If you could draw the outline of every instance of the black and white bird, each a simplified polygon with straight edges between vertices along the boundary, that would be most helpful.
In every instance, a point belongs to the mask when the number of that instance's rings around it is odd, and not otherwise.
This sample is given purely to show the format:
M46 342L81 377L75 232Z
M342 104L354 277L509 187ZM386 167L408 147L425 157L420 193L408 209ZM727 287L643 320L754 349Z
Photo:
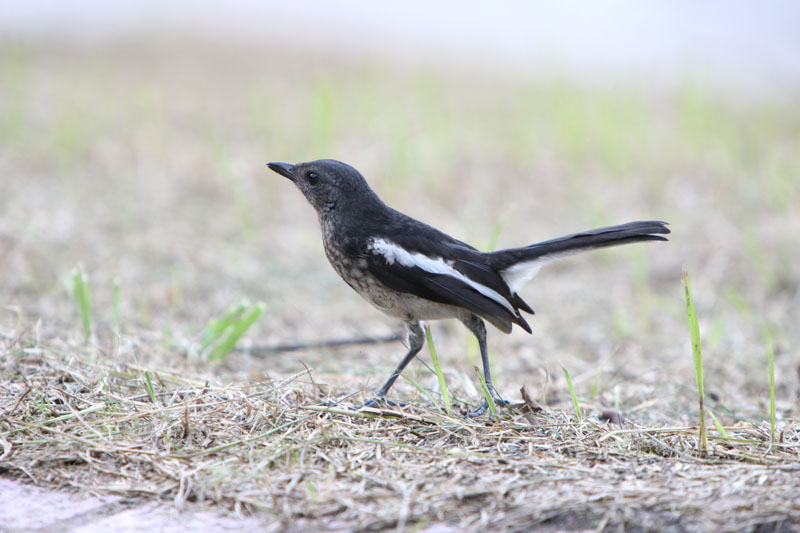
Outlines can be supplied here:
M486 384L495 401L503 405L491 382L484 319L505 333L510 333L514 324L531 334L531 328L521 313L533 314L533 310L518 294L519 289L536 274L543 264L555 259L592 249L638 242L668 240L661 235L671 233L663 221L639 221L577 233L523 247L485 253L436 229L387 206L369 186L363 176L353 167L335 160L318 160L297 164L270 162L269 168L292 181L316 210L319 218L325 252L332 266L347 284L378 309L391 316L400 318L406 326L408 351L392 374L376 394L376 398L362 405L374 406L381 402L400 374L424 345L424 336L420 321L457 317L478 339ZM481 416L489 406L485 402L467 416Z

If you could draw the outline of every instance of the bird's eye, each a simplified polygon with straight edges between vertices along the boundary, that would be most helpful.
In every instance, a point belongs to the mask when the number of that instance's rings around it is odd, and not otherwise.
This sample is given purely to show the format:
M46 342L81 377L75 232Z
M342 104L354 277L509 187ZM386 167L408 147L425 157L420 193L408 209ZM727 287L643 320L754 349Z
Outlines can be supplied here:
M309 172L306 177L306 178L308 182L312 186L317 184L319 180L319 176L317 174L313 172Z

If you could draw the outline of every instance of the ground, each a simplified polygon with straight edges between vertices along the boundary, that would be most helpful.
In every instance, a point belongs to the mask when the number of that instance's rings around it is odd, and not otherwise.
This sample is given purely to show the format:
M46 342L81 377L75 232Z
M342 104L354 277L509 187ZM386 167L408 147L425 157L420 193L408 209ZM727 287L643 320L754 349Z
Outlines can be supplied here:
M172 513L214 513L259 523L266 530L348 530L491 531L550 530L769 531L800 530L800 463L798 315L800 112L794 99L715 93L692 79L665 88L630 79L588 85L552 74L534 78L477 78L474 74L306 55L281 49L157 42L145 48L121 44L100 48L5 42L0 48L0 269L0 364L0 473L4 478L141 507L157 504ZM512 247L593 227L641 219L667 220L673 231L669 243L648 243L573 257L546 267L522 292L535 311L532 334L489 332L496 385L505 398L521 402L523 385L531 399L528 406L471 421L461 416L481 399L475 343L459 323L433 323L432 333L454 404L447 415L426 349L392 393L407 406L357 412L348 409L380 385L404 351L399 342L320 347L318 341L389 337L400 330L340 282L323 255L315 213L290 183L266 169L268 160L302 161L323 157L342 159L358 167L387 203L483 249ZM207 322L244 300L264 303L264 313L223 361L209 361L200 345ZM708 448L700 449L697 395L682 275L689 272L702 335ZM87 340L77 311L72 276L76 268L89 278L92 329ZM768 355L774 353L775 433L771 430ZM572 377L580 414L574 409L564 370Z

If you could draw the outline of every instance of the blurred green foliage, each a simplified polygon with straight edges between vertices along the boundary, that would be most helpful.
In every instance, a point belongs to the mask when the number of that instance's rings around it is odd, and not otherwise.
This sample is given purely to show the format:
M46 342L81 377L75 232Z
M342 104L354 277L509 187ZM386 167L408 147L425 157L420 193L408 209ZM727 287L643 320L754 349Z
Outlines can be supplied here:
M263 164L272 159L295 161L332 156L372 170L368 178L389 202L399 206L436 205L441 221L460 209L456 234L474 242L502 246L548 235L534 230L543 221L560 228L611 223L630 216L661 216L673 224L675 243L685 260L703 262L721 227L738 272L726 271L727 283L741 291L752 278L769 294L796 283L797 250L791 231L776 231L800 206L800 109L789 99L729 95L689 78L669 87L649 85L647 80L612 80L583 83L552 73L526 79L339 59L287 56L273 50L254 50L247 54L201 47L131 48L67 48L0 42L0 158L12 179L0 184L0 208L29 228L31 211L18 191L7 191L12 181L41 180L86 216L102 209L117 211L110 230L122 232L139 224L150 238L163 238L172 218L149 207L167 187L177 183L163 205L201 205L205 212L198 234L216 234L217 254L235 268L254 255L239 244L263 245L265 220L291 192L269 179ZM624 306L609 313L620 337L656 319L665 303L650 291L652 266L645 250L628 252L637 296L636 318ZM146 301L137 299L142 322L148 322L151 310ZM319 249L315 233L302 245Z

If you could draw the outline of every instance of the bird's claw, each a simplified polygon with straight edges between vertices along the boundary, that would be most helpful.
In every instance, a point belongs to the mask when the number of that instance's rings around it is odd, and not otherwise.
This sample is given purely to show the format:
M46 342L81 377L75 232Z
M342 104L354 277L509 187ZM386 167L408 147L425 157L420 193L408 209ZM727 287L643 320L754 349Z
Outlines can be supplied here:
M488 400L484 400L482 404L477 408L471 411L469 411L466 415L467 418L476 418L482 416L489 408ZM497 407L504 407L510 405L511 403L497 397L493 397L494 402ZM490 419L494 418L490 411Z

